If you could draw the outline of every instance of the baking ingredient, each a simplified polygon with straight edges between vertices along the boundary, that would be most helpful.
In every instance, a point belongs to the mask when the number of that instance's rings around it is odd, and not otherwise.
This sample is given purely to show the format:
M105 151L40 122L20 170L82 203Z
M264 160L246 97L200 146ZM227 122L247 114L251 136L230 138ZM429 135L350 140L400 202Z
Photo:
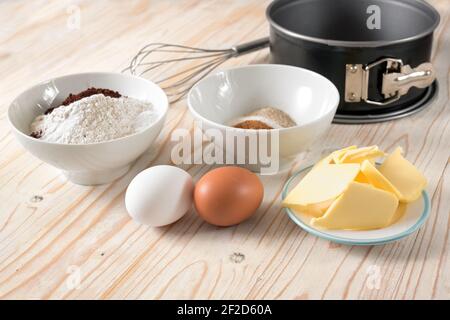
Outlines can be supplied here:
M373 164L374 164L376 159L385 156L385 153L379 150L378 146L374 146L359 148L356 146L352 146L333 152L327 160L329 164L331 160L334 164L351 163L358 163L362 164L366 160ZM368 179L361 171L355 179L356 182L369 183Z
M318 228L335 229L364 230L382 228L397 222L406 212L407 204L418 199L426 185L426 178L408 161L402 155L401 148L397 148L379 167L375 163L375 159L385 157L385 153L376 146L359 148L352 146L341 150L337 150L318 162L287 196L283 202L283 206L291 208L295 212L313 217L312 224Z
M343 156L342 155L348 150L355 149L358 147L354 146L350 146L343 149L337 150L333 152L324 158L319 161L314 165L313 169L320 167L321 165L328 164L336 164L340 163L338 159Z
M85 144L109 141L131 135L140 132L149 126L157 119L157 115L151 103L128 97L113 98L100 94L96 94L71 103L66 106L61 106L55 109L49 114L39 116L31 123L31 132L39 133L40 139L44 141L67 144Z
M261 204L264 193L263 185L257 175L244 168L229 166L212 170L203 176L196 184L194 194L194 203L198 214L206 221L211 224L224 227L239 224L253 215Z
M192 199L194 187L194 183L191 176L186 172L178 167L163 165L153 167L145 170L138 174L132 181L127 189L125 197L125 203L127 211L132 218L139 223L155 227L165 226L175 222L185 215L192 206Z
M382 228L388 226L398 206L398 200L396 196L389 192L375 188L368 184L364 184L355 182L351 182L345 191L328 209L322 217L312 219L311 224L316 227L331 229L360 230L366 230Z
M340 163L342 158L347 152L348 151L352 150L357 149L357 146L353 145L353 146L346 147L346 148L335 151L331 153L330 158L333 162L337 164Z
M416 200L421 196L422 190L427 186L427 180L419 170L411 163L403 157L401 148L399 147L390 155L386 159L380 166L379 170L390 182L400 193L400 201L405 202L411 202Z
M345 191L348 186L355 178L360 171L360 164L324 164L309 172L289 194L283 202L283 206L298 210L303 210L311 215L316 216L321 215L330 203Z
M370 161L370 162L374 163L375 159L385 156L385 153L379 150L378 146L369 146L371 147L357 148L348 148L343 152L339 153L339 157L333 158L335 163L361 163L366 160Z
M335 198L319 203L304 205L285 205L290 208L297 212L302 212L312 217L320 217L324 215L328 208L332 205L336 198Z
M70 93L68 97L61 103L61 106L66 106L74 102L82 99L83 98L91 96L97 94L102 94L105 96L107 96L115 98L119 98L122 96L119 92L108 89L91 87L87 89L76 94ZM54 107L56 108L50 108L46 110L45 114L49 114L50 113L55 109L58 107Z
M265 107L245 115L241 117L235 119L231 121L230 126L237 128L246 129L276 129L292 127L297 125L288 114L278 109L270 107Z
M401 194L383 174L371 163L367 159L361 164L361 169L363 176L365 176L368 182L375 187L379 188L392 193L396 195L401 200Z
M356 182L365 183L370 183L366 176L364 175L362 171L360 171L356 177L354 181Z
M407 203L402 203L400 202L396 211L392 217L390 223L389 221L389 225L391 225L397 223L405 214L407 207Z
M275 128L267 124L267 122L263 120L239 120L241 121L237 124L233 126L233 127L241 129L263 130L270 130Z

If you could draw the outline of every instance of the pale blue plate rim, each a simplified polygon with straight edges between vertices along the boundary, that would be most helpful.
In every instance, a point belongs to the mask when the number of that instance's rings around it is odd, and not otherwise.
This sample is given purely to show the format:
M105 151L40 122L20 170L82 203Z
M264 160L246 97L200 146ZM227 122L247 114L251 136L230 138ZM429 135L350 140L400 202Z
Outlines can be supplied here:
M420 217L416 223L408 229L398 234L387 237L365 240L361 239L353 240L349 238L345 238L331 235L314 228L305 223L300 219L296 215L293 211L288 208L283 208L291 220L306 231L320 238L328 240L337 243L348 245L366 246L369 245L380 245L392 242L397 241L417 231L424 223L427 219L430 213L430 202L429 197L426 191L422 191L422 195L424 203L424 209ZM295 173L288 179L283 188L282 193L282 200L284 200L287 194L290 183L299 175L303 172L312 168L312 166L309 166Z

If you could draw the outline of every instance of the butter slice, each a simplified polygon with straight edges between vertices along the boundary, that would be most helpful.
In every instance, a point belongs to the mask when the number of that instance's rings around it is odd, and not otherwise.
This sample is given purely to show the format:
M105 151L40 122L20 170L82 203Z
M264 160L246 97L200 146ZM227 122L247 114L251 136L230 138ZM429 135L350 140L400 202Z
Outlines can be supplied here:
M382 228L388 226L392 220L399 203L397 197L391 193L374 187L370 185L356 182L351 182L345 192L333 203L322 217L312 219L311 224L315 227L327 229L362 230L368 230Z
M323 164L309 172L288 195L283 202L283 206L298 210L307 210L308 206L322 204L328 201L335 199L345 191L349 184L353 181L360 171L360 164Z
M337 150L333 152L324 158L317 162L311 170L313 170L323 165L328 164L334 164L338 163L337 160L348 150L356 149L358 147L356 146L350 146L343 149Z
M296 213L301 213L306 214L313 217L319 217L323 216L327 209L331 206L335 199L333 199L321 203L313 204L305 206L299 205L294 205L288 206Z
M337 163L361 163L366 160L368 160L372 162L374 162L376 158L382 157L386 154L380 150L379 150L378 146L371 146L369 147L365 147L346 151L340 158Z
M407 160L402 155L402 150L399 146L391 155L390 154L380 167L379 170L388 181L400 192L401 196L400 201L405 202L412 202L416 200L420 197L423 190L427 184L427 180L414 165Z
M385 177L383 175L374 165L367 160L365 160L361 166L361 171L366 178L370 184L377 188L379 188L392 193L398 197L401 202L403 197L397 188L391 184L389 180Z
M405 203L399 203L398 207L396 211L392 217L391 222L390 220L389 225L395 224L397 222L403 217L405 213L407 208L407 204Z
M356 177L354 181L356 182L363 183L370 183L366 176L362 173L364 172L360 172Z
M340 150L335 151L330 155L333 160L335 164L337 164L341 163L341 159L349 150L353 150L357 149L357 146L353 145L354 146L351 146L344 148Z

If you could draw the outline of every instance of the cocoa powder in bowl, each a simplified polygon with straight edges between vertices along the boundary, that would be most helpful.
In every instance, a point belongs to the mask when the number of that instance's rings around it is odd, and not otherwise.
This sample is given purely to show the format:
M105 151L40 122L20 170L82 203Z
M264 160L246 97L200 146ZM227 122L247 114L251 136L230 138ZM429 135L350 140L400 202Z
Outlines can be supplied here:
M271 107L266 107L257 110L253 112L234 119L229 123L230 126L241 129L262 130L266 130L292 127L297 125L295 121L286 113L279 109Z
M245 129L249 129L260 130L264 129L269 130L274 128L261 121L253 120L245 120L233 126L236 128Z

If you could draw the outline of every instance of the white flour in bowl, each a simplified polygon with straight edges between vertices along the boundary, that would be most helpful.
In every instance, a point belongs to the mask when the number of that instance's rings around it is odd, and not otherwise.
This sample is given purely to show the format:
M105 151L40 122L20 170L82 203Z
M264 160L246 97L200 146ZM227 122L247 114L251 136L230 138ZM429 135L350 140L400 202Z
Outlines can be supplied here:
M103 142L120 138L134 134L143 130L150 126L156 120L158 116L151 103L127 97L114 98L106 96L102 94L96 94L71 103L66 106L61 106L55 109L49 114L38 116L31 125L31 132L39 132L39 139L50 142L69 144L83 144Z

